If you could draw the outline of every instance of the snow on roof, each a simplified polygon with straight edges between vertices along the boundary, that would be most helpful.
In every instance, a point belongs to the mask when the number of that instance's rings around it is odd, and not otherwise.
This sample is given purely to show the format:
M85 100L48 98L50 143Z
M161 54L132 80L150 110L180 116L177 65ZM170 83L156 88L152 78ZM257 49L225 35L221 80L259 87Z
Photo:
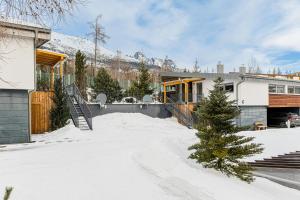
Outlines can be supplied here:
M50 28L46 26L38 24L31 22L18 19L8 18L9 17L0 16L0 24L1 22L20 25L34 28L47 29L50 31Z

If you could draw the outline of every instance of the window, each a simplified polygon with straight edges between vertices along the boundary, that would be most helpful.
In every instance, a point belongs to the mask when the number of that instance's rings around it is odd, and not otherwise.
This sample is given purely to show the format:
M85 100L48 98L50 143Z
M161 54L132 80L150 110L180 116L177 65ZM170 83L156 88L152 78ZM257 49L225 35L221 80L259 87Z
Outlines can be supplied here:
M232 83L225 83L227 84L220 85L219 89L222 91L226 90L224 91L228 92L233 92L234 90L234 84Z
M233 92L234 91L234 87L233 83L227 83L229 84L225 84L225 91L228 92Z
M285 93L285 86L283 85L277 85L277 93Z
M276 85L269 85L269 93L276 93Z
M269 93L285 93L285 85L280 85L270 84L269 87Z
M296 86L295 89L295 94L300 94L300 87L298 86Z
M295 92L295 87L293 86L288 86L288 93L290 94L294 94Z

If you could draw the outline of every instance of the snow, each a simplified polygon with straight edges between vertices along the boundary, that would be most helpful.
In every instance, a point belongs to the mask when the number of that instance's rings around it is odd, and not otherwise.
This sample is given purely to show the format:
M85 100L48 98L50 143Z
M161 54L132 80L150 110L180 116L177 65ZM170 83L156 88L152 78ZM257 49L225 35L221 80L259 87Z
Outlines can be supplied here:
M95 45L92 41L88 39L75 36L68 35L56 32L52 32L51 39L52 40L42 46L42 47L53 51L56 51L70 55L75 55L78 50L82 51L89 56L93 58ZM110 59L114 58L117 54L103 47L98 47L100 55ZM137 62L139 61L131 57L127 56L121 54L121 59L131 62Z
M195 131L180 125L173 119L164 119L152 118L141 114L131 113L113 113L94 118L94 131L81 131L71 125L49 134L34 136L35 143L29 144L10 145L0 148L0 192L4 190L4 186L14 186L11 200L41 200L66 199L79 200L83 199L96 200L102 199L109 200L127 199L136 200L222 200L226 199L237 200L279 200L286 199L293 200L300 199L300 192L280 185L262 178L257 178L253 184L247 184L235 178L230 178L216 171L204 168L187 158L189 154L187 147L196 142ZM262 133L258 140L266 140L267 134Z
M13 18L8 17L0 15L0 21L9 23L22 25L35 28L48 29L50 30L50 28L45 25L37 24L29 21Z
M300 136L300 129L299 127L297 128L291 128L271 129L260 131L245 131L240 133L240 134L251 137L255 137L254 142L263 144L264 150L262 154L259 154L252 157L245 159L248 161L260 160L264 158L268 158L274 156L280 155L282 154L291 152L300 151L300 142L299 144Z

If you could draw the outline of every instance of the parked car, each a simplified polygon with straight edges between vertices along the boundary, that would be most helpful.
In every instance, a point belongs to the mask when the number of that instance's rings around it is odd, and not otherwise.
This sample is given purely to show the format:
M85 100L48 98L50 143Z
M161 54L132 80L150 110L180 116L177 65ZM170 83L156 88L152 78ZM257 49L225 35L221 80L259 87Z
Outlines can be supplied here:
M300 118L298 114L294 113L273 113L269 118L269 126L276 126L283 127L281 128L287 127L286 123L289 119L290 121L291 127L295 127L300 126Z

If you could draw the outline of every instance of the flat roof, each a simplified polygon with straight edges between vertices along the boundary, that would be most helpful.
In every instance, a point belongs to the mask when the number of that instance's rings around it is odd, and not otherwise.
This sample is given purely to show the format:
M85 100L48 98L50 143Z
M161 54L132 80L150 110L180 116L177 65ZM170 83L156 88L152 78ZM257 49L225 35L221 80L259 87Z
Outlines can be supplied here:
M50 51L46 50L37 49L36 52L36 63L39 64L51 66L55 66L58 62L64 60L67 56L67 55Z
M12 28L16 28L26 30L38 30L38 31L47 33L47 32L51 33L51 29L48 27L33 23L17 19L8 18L6 17L0 16L0 26L8 27Z
M244 78L251 79L263 80L272 81L284 81L289 82L300 83L300 80L286 79L282 78L270 77L259 76L259 74L241 74L237 72L227 73L209 73L191 72L161 72L160 75L162 80L171 80L175 78L197 78L214 79L218 77L220 77L226 80L227 79L231 79L231 80Z
M15 19L11 19L2 17L0 17L0 27L3 27L3 34L6 35L10 36L10 35L22 37L26 37L35 38L35 41L36 47L39 47L50 40L51 38L51 29L47 27L28 22Z

